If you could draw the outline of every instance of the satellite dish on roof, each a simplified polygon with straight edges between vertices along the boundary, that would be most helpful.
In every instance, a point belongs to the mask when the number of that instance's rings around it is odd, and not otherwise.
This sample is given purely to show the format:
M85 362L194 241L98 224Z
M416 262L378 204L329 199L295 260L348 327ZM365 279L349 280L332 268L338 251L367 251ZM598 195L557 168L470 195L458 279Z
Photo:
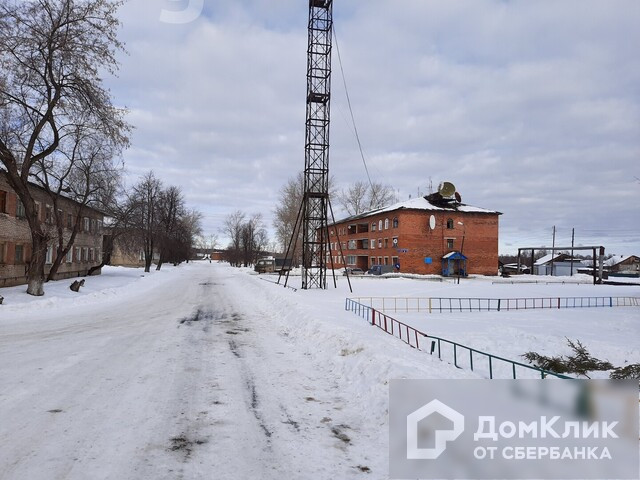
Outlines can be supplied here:
M436 219L434 215L431 215L429 221L429 226L431 230L434 230L436 225Z
M454 195L456 191L455 187L452 183L448 182L445 181L440 184L438 188L438 193L443 197L450 197Z
M455 194L455 198L457 202L457 203L461 203L461 196L456 190Z

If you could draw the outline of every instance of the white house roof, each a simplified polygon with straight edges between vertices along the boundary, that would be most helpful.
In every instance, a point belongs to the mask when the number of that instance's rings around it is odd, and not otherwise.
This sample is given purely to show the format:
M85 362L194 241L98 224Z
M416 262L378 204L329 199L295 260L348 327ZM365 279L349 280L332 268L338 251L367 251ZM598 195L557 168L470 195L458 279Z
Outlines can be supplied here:
M451 206L443 207L437 206L428 201L425 197L419 197L413 198L400 202L375 210L360 214L340 220L337 223L352 219L357 219L388 212L405 209L409 210L442 211L455 211L467 213L496 214L500 215L501 212L481 208L460 203L455 203Z
M614 266L626 260L630 257L632 257L635 255L613 255L612 257L604 261L604 265L609 266L609 267Z
M540 266L540 265L544 265L559 257L562 254L558 253L554 255L552 254L548 254L538 259L534 264Z
M563 260L565 262L582 263L581 259L572 258L566 254L562 253L556 253L555 255L549 254L546 255L537 260L534 264L539 266L547 264L553 260L555 260L562 256L568 257Z

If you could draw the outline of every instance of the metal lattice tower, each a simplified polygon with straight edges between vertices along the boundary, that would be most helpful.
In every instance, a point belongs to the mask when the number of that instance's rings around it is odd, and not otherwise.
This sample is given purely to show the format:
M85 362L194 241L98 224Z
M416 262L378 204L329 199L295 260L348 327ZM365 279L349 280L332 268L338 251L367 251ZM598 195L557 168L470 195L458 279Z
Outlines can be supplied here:
M326 288L327 237L329 162L330 78L331 74L332 26L332 0L309 0L306 117L305 156L303 211L302 289L319 288Z

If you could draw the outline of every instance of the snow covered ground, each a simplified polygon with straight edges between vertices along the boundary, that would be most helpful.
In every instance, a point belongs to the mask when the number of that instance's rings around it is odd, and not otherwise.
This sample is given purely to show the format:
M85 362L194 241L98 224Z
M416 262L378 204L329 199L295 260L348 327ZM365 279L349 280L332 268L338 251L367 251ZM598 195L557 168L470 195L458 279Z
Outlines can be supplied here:
M461 284L402 278L352 278L354 293L349 292L346 277L339 276L337 289L296 291L272 284L277 278L215 263L197 262L143 275L139 269L107 268L101 277L89 277L78 295L68 289L71 280L46 284L44 298L28 297L23 286L0 290L5 299L0 314L0 479L115 479L234 478L277 479L388 478L387 413L388 380L395 378L479 378L471 372L454 368L393 338L343 308L346 296L524 296L605 294L640 296L640 288L579 285L494 285L491 279L464 280ZM582 339L594 354L617 361L640 361L637 348L639 308L571 311L419 315L410 319L428 331L510 357L529 349L563 354L564 336ZM300 279L291 277L291 286L299 287Z

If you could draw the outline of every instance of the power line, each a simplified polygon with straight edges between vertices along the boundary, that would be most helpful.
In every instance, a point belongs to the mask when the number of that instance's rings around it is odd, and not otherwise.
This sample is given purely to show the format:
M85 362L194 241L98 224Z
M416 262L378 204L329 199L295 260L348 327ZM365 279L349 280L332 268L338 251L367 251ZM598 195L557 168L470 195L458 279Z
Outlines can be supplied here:
M348 106L352 122L354 132L361 157L372 193L375 197L376 192L374 190L368 168L363 151L362 145L359 136L354 116L349 94L339 48L335 25L332 25L333 34L337 53L340 70Z

